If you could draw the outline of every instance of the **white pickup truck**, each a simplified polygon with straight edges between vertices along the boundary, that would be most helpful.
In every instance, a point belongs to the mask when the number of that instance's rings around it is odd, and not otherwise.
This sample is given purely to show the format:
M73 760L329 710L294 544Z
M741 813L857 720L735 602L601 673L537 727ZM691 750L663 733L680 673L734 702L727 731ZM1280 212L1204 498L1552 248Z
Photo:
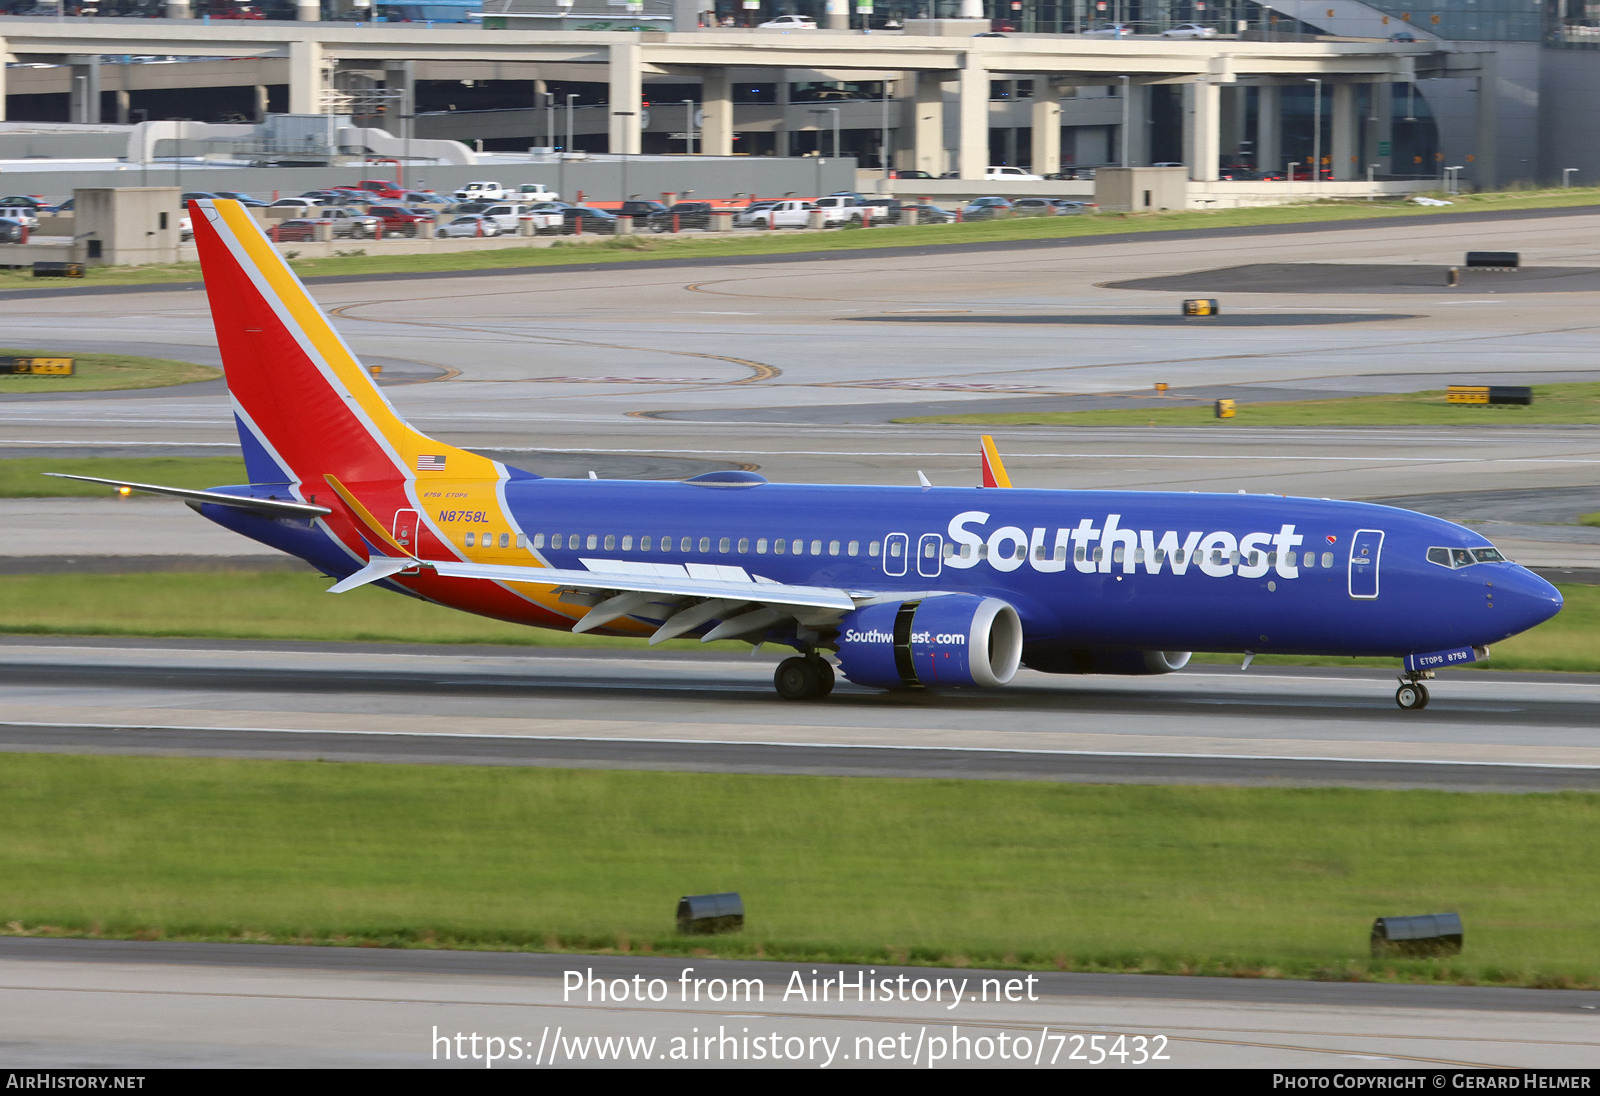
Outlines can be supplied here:
M745 227L756 227L765 229L790 227L801 228L809 227L812 212L822 212L824 227L835 227L849 222L842 209L821 207L811 202L796 200L784 200L765 205L753 210L742 211L735 216L735 224Z
M530 221L536 234L551 234L560 229L563 223L563 216L558 212L536 212L530 205L519 203L495 203L482 210L482 216L494 222L501 233L515 233L519 231L519 224L524 221Z
M865 225L875 221L884 221L890 219L890 208L885 204L875 204L857 195L849 194L838 194L816 198L814 204L819 208L831 211L837 211L840 215L839 223L844 224L853 223Z
M506 201L511 194L497 181L471 181L455 191L453 196L460 202L481 201Z
M514 199L523 202L552 202L560 200L560 194L541 183L524 183L519 186Z

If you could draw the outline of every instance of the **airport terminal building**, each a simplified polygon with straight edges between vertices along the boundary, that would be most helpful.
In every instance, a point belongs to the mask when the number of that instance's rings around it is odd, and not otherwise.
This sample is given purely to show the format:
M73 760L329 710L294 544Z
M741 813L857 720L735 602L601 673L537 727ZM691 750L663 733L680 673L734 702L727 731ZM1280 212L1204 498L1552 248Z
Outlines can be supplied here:
M1427 0L1425 7L1333 0L933 0L912 4L846 4L836 0L648 0L619 8L604 0L502 0L483 6L482 23L363 21L374 9L300 3L296 21L220 18L236 0L175 0L158 19L81 18L0 17L2 122L124 125L169 119L248 126L274 114L336 114L410 140L452 140L484 153L555 149L599 154L854 158L862 168L979 180L988 165L1019 165L1043 174L1109 165L1183 164L1202 183L1244 168L1308 176L1316 159L1326 180L1456 180L1486 188L1521 182L1599 182L1600 6L1568 0ZM754 26L784 13L811 14L820 29L787 32ZM1122 24L1132 36L1099 36L1106 24Z

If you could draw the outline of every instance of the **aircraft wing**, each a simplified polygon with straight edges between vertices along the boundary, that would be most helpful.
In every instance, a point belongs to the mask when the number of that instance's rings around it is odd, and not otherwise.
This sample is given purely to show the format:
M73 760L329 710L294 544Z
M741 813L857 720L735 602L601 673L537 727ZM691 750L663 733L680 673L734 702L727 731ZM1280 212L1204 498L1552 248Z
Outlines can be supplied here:
M791 617L807 627L830 624L875 596L826 587L790 585L756 579L660 573L646 565L637 569L606 569L619 561L592 560L592 571L432 560L376 555L364 568L331 587L329 592L342 592L413 569L429 569L442 576L502 582L532 583L566 589L594 599L589 612L573 626L573 632L586 632L624 616L641 615L664 620L649 640L654 643L681 635L715 619L721 622L701 638L706 642L763 632Z

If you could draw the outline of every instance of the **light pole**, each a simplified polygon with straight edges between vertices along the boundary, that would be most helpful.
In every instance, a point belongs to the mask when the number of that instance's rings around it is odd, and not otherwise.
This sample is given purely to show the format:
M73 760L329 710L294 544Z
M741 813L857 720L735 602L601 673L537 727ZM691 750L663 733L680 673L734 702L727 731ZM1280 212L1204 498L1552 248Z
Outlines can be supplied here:
M1320 183L1321 173L1320 139L1321 135L1321 86L1322 82L1320 78L1309 78L1308 82L1314 84L1313 138L1313 150L1312 177L1313 183Z
M1130 166L1128 147L1129 139L1130 111L1129 95L1130 89L1130 77L1125 74L1119 77L1122 83L1121 126L1121 165L1124 169Z
M694 152L695 104L694 99L684 99L682 101L686 108L686 128L685 132L686 148L686 154L692 156Z
M566 96L566 142L563 148L563 154L571 152L574 139L574 117L573 108L574 100L579 97L579 93L571 93Z
M1562 188L1570 187L1570 176L1580 170L1577 168L1562 168Z
M627 137L623 135L622 142L624 148L618 152L621 164L621 200L627 201L629 196L627 184L628 166ZM635 117L635 112L629 111L612 111L611 116L621 118ZM617 128L622 129L628 128L625 124Z
M554 151L555 147L556 127L554 112L555 94L547 91L544 93L547 118L547 147Z

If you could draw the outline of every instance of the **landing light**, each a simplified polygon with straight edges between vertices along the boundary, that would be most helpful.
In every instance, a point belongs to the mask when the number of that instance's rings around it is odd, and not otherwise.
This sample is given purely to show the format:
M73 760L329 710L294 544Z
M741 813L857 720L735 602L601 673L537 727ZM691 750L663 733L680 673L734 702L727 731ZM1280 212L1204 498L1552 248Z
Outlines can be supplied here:
M119 495L125 497L129 497L132 493L132 489L127 486L119 486L116 490Z

